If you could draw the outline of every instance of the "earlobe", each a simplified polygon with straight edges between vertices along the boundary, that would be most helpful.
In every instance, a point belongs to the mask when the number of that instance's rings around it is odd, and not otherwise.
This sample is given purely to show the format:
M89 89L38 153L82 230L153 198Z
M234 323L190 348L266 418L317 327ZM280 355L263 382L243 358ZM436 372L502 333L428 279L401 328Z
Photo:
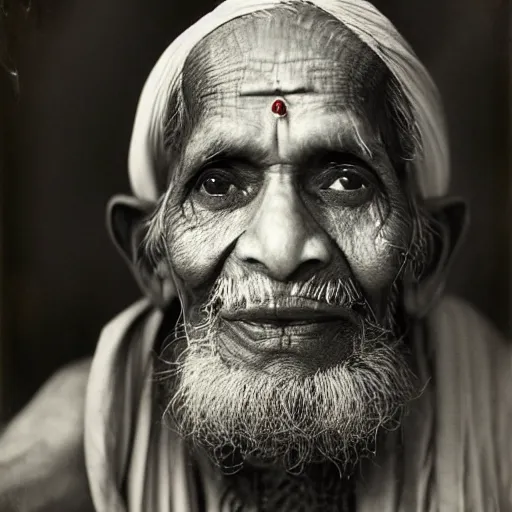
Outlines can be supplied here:
M448 273L457 252L463 240L469 224L469 213L467 203L460 198L444 197L427 200L424 207L428 210L432 225L432 230L435 234L433 257L425 273L419 282L415 282L410 279L404 279L404 303L407 313L416 318L422 318L427 314L443 293Z
M155 207L154 203L145 202L130 196L119 195L113 197L109 202L107 208L107 225L110 236L116 247L131 270L142 291L154 304L162 309L166 307L175 295L175 287L169 270L165 262L161 262L155 265L140 248L146 234L146 221Z

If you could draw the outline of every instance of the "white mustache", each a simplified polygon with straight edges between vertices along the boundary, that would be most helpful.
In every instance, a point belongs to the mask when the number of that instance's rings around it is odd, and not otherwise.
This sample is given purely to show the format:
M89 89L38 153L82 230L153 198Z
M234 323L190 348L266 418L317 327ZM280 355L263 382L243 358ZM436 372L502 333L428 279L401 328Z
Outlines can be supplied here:
M224 308L232 310L242 309L267 303L276 303L281 299L293 297L312 300L349 309L357 304L367 306L367 302L357 283L352 278L344 279L320 280L315 277L303 282L289 283L276 282L263 275L236 279L221 276L215 284L208 303L214 307L222 306Z

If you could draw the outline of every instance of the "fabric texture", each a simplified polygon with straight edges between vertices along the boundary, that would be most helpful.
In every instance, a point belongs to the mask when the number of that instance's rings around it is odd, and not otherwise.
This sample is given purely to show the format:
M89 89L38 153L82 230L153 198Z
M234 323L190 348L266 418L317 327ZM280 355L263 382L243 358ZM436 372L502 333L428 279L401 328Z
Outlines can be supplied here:
M509 432L512 421L512 408L509 390L512 379L512 349L469 305L454 299L445 299L429 316L426 331L415 336L415 347L420 375L432 378L406 418L401 429L387 436L387 444L377 454L377 458L365 464L357 493L357 512L459 512L506 511L512 509L512 443ZM114 319L103 331L93 361L86 398L85 443L86 462L90 488L97 512L194 512L202 510L220 512L220 483L202 461L191 461L179 437L162 425L155 407L152 356L155 337L163 315L142 300ZM203 510L196 496L199 485L206 504Z

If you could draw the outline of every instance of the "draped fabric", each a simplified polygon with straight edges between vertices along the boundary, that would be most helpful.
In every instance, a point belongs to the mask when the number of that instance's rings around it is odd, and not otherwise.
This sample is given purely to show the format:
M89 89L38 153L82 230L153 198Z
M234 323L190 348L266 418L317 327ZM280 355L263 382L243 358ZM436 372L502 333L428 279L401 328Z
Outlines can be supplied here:
M166 177L173 165L164 147L164 134L169 117L180 116L179 106L169 105L170 94L181 89L182 71L187 57L196 44L215 29L231 20L253 12L296 3L305 3L314 5L333 16L345 25L376 53L396 78L409 102L420 141L420 148L408 165L415 178L420 194L424 197L435 197L444 195L447 191L450 176L448 144L444 119L438 92L428 73L410 47L389 21L374 6L363 0L256 0L227 0L180 35L164 52L148 77L140 98L133 129L129 155L129 175L134 196L150 202L157 201L166 188Z
M378 451L376 458L363 466L357 489L357 512L469 512L506 511L512 509L512 443L509 431L512 424L512 399L509 392L512 379L512 350L499 335L466 304L454 299L446 299L429 315L425 328L418 328L413 340L418 374L429 381L424 392L414 404L401 429L387 435L386 444ZM220 512L220 482L203 461L191 459L179 438L162 424L155 408L152 353L162 314L152 309L146 301L141 301L113 320L102 333L92 366L86 399L85 450L89 484L97 512L201 512Z

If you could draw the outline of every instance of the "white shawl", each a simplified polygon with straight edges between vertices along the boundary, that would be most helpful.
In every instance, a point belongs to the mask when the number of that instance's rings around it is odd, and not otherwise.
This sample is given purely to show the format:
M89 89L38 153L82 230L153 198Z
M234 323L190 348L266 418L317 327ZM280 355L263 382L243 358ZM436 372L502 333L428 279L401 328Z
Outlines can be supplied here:
M416 351L421 374L426 374L428 356L433 362L432 380L399 431L389 436L389 442L364 469L357 493L357 512L488 512L512 510L512 435L512 400L509 390L512 379L512 360L510 346L464 302L446 298L428 317L425 341L418 335ZM86 396L85 443L86 463L91 492L97 512L199 512L195 495L197 484L202 486L207 512L219 512L220 487L213 474L200 462L200 480L194 479L188 454L181 441L162 425L155 411L151 354L162 315L142 300L118 316L103 330L93 362ZM397 435L402 436L403 454L396 447Z

